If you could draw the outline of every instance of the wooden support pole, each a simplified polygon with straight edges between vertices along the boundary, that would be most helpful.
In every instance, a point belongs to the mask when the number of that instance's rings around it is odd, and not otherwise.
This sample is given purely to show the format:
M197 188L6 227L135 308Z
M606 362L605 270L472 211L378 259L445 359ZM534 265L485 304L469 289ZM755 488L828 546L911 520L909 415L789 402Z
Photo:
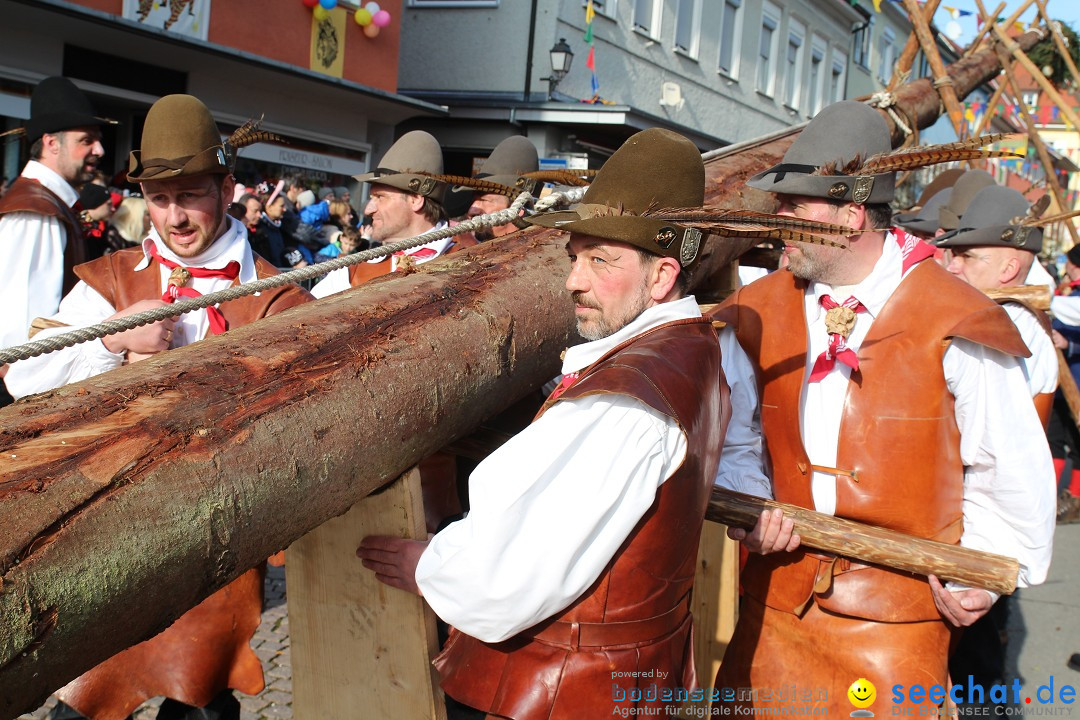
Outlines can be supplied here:
M966 49L964 54L966 55L977 50L978 46L989 33L993 24L988 22L982 25L972 42ZM993 16L995 19L1006 7L1006 2L1001 2L994 11ZM988 17L984 8L980 7L980 11L983 15Z
M933 541L820 513L804 508L714 487L706 515L706 519L742 528L752 528L763 511L778 508L794 520L794 531L800 535L804 546L851 558L921 575L933 574L943 580L955 581L971 587L984 588L1002 594L1010 594L1015 590L1019 567L1016 559Z
M1062 56L1075 82L1080 84L1080 71L1073 60L1057 23L1051 19L1048 13L1045 0L1035 0L1036 4L1043 19L1059 52Z
M967 136L966 126L955 88L938 52L936 44L925 19L919 9L916 0L902 0L911 20L918 40L934 74L934 85L937 89L946 109L958 138L962 139Z
M1018 87L1004 48L999 46L998 51L1002 61L1007 81L1022 112L1021 116L1030 142L1034 144L1041 163L1042 163L1047 184L1060 212L1066 212L1071 209L1065 207L1065 197L1055 172L1052 160L1046 147L1035 126L1028 107ZM1064 224L1071 236L1074 244L1080 244L1080 236L1071 220L1063 220Z
M1003 79L999 79L996 89L987 104L986 109L976 128L972 136L977 137L983 134L994 116L990 109L996 106L1002 95L1005 87L1005 83Z
M1052 294L1048 285L1025 285L1021 286L988 289L983 292L993 300L1006 299L1020 300L1033 309L1045 311L1049 311Z
M891 93L898 86L907 80L920 46L914 28L909 35L892 74L887 90ZM941 1L942 0L927 0L923 13L927 23L931 22Z

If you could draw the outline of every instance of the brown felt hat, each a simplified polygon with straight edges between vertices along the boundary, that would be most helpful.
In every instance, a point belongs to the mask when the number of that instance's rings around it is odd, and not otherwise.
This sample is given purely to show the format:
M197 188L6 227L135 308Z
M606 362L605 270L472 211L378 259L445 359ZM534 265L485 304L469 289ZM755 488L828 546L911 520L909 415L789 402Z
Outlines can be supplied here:
M953 187L958 179L966 172L964 168L951 168L943 171L936 176L930 183L925 186L916 203L916 207L920 208L925 207L929 200L942 191Z
M162 97L149 109L144 126L140 150L131 151L129 159L128 180L134 183L206 174L227 174L231 172L222 139L211 113L201 101L190 95L177 94Z
M993 184L985 187L976 194L960 219L958 228L937 238L935 244L940 247L1009 247L1037 253L1042 249L1043 228L1022 225L1019 221L1027 215L1030 205L1021 193L1010 188Z
M689 267L698 259L702 238L701 231L656 218L641 216L647 210L703 207L705 174L701 156L696 146L686 138L669 130L654 128L634 134L608 159L584 195L581 203L570 210L533 216L528 222L565 231L631 244L653 254L674 258L684 267Z
M895 176L893 172L856 177L837 173L826 175L820 173L821 167L833 162L839 169L859 157L864 161L874 155L892 150L888 125L880 112L864 104L853 101L841 101L825 107L811 121L791 145L780 163L750 178L746 185L768 192L820 198L842 202L874 204L891 202L894 196Z
M442 202L447 185L443 182L419 173L428 173L438 175L443 174L443 157L441 148L435 137L424 131L417 130L406 133L393 144L382 158L374 171L354 176L355 181L385 185L426 197Z
M939 209L950 200L952 188L947 187L935 194L920 209L904 213L897 213L893 215L893 225L910 231L933 235L939 228Z
M533 142L523 136L511 136L500 142L484 162L479 173L475 177L499 184L516 190L536 195L538 180L521 177L524 173L537 172L539 163L537 150Z
M975 169L966 171L954 184L950 200L939 208L939 222L942 229L951 231L958 228L962 217L975 196L985 188L996 184L992 176L984 170Z

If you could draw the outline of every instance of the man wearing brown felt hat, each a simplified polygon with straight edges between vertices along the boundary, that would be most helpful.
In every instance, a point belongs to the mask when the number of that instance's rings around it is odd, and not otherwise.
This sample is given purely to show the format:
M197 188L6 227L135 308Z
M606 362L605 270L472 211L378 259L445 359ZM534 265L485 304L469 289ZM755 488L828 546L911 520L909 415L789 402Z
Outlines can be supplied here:
M437 140L429 133L417 130L408 132L394 143L372 171L354 177L355 181L369 183L371 187L369 198L363 214L372 217L372 240L383 245L411 238L433 230L446 227L447 219L443 201L447 188L446 183L429 176L443 174L442 150ZM387 274L409 264L420 264L444 255L454 243L451 237L427 243L393 255L331 272L313 288L313 296L322 298L357 286L375 277Z
M502 193L476 191L466 216L471 219L481 215L493 213L508 207L521 192L528 192L535 197L542 183L522 176L538 170L538 155L535 145L525 136L512 136L500 142L484 162L476 178L506 187L509 191ZM473 235L479 243L509 234L519 229L518 223L511 222L499 226L475 230ZM523 209L518 216L525 214Z
M1045 580L1053 528L1053 468L1018 359L1029 353L1007 314L982 294L930 262L934 248L890 228L895 171L902 154L892 154L887 123L878 111L857 102L840 102L823 109L800 134L779 164L755 176L747 184L776 194L781 214L854 228L845 248L788 243L789 268L740 289L718 309L725 373L731 386L733 415L717 481L722 486L916 536L1018 557L1020 587ZM728 530L752 552L740 580L744 592L739 620L714 685L718 688L807 688L814 698L789 703L809 712L850 713L846 688L860 677L882 687L947 686L947 653L952 632L984 615L995 599L993 594L805 549L789 518L776 511L763 513L753 528ZM893 707L915 708L922 700L904 695ZM954 159L943 150L908 159ZM997 152L964 148L965 158ZM765 705L760 697L740 700L739 705Z
M54 314L62 297L77 281L72 268L88 259L77 211L78 189L92 176L103 153L100 126L108 122L97 116L89 99L66 77L49 77L38 83L31 96L31 117L23 131L30 146L30 160L0 201L0 247L4 260L0 265L0 305L5 309L0 324L0 347L9 347L26 342L28 329L34 317ZM12 400L2 384L6 366L0 365L0 407Z
M224 143L209 110L196 97L174 94L157 100L147 115L140 149L131 153L129 179L141 184L153 227L138 247L123 250L74 268L80 280L53 316L38 323L43 337L77 327L83 327L276 274L277 270L251 250L244 225L224 213L233 193L232 163L236 146L263 137L256 131L237 132ZM54 718L79 717L71 708L94 720L122 720L143 702L158 695L166 698L157 715L161 720L183 718L238 719L240 708L231 688L253 695L263 689L262 665L248 644L260 621L264 567L252 569L184 614L163 632L110 658L55 693L67 705L54 712ZM296 286L284 286L11 365L10 378L16 395L37 392L86 378L255 321L312 299L307 292Z
M366 537L357 554L386 584L422 595L437 614L455 628L436 664L447 695L492 717L520 720L598 718L626 712L660 714L674 704L674 689L695 687L689 598L696 562L698 539L728 415L727 395L714 331L686 291L686 273L700 258L701 231L645 215L652 208L701 208L705 181L701 156L692 142L670 131L655 129L635 134L607 161L579 206L569 211L533 217L529 222L569 232L567 284L583 343L565 351L562 380L531 425L482 462L470 477L471 513L425 542L383 537Z

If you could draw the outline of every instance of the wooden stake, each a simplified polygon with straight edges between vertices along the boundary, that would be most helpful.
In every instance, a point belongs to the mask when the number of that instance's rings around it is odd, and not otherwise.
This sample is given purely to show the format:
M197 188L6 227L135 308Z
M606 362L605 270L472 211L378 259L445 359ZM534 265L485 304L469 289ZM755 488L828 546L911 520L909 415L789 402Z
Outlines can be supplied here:
M1045 285L1025 285L1012 287L987 289L983 293L995 300L1011 299L1022 301L1028 306L1037 310L1049 311L1052 294L1049 287Z
M1006 75L1006 80L1014 94L1016 102L1022 110L1022 118L1030 141L1034 144L1043 167L1048 186L1060 212L1068 211L1065 205L1064 195L1054 169L1051 157L1037 130L1031 117L1029 109L1018 87L1004 48L999 47L998 51L1002 61ZM1064 220L1064 224L1071 236L1074 244L1080 244L1080 236L1071 220Z
M1019 566L1016 559L925 539L820 513L804 508L714 487L706 516L708 520L742 528L752 528L763 511L779 508L794 521L794 529L801 537L803 546L920 575L932 574L943 580L952 580L971 587L984 588L1002 594L1010 594L1015 590Z
M962 139L967 136L966 127L962 110L959 103L955 89L938 52L936 44L925 19L919 10L916 0L902 0L914 27L914 31L925 55L929 62L934 74L934 84L945 107L958 138Z
M906 76L909 75L920 46L914 28L909 36L893 71L887 90L891 92L899 85L906 81ZM941 0L927 0L923 13L928 24L932 20Z

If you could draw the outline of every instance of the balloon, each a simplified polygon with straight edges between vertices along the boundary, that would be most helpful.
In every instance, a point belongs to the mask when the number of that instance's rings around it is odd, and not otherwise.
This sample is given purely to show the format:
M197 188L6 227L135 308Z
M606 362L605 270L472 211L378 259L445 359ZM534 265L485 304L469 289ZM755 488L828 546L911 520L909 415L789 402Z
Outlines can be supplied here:
M330 10L335 8L337 4L337 0L319 0L319 4L326 10Z
M380 11L381 7L378 3L373 1L366 4L365 9L369 11L373 16Z
M373 39L379 35L380 29L378 26L373 23L364 27L363 31L366 36Z
M379 10L373 17L373 23L380 28L388 26L392 20L389 12L385 10Z
M368 10L361 8L354 13L354 19L356 23L362 27L369 26L373 20L372 14Z
M312 8L318 4L318 0L302 0L303 5L308 8Z
M313 14L316 20L321 21L325 20L329 15L328 11L320 5L316 5L313 10Z

